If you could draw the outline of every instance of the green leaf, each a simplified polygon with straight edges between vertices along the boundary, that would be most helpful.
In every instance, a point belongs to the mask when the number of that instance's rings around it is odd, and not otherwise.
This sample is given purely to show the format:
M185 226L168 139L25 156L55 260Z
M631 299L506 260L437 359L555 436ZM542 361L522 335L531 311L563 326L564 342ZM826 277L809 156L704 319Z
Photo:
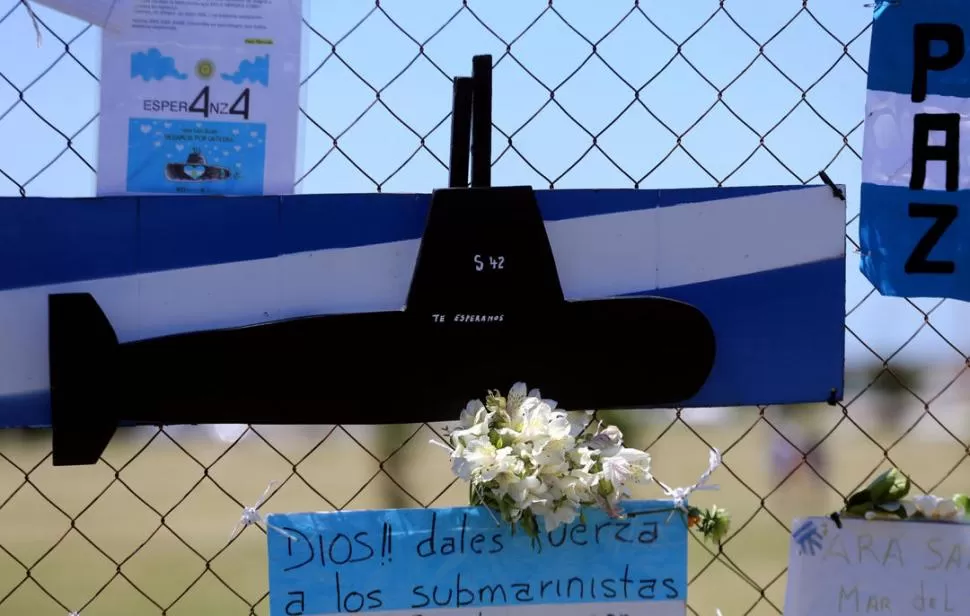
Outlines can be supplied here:
M880 504L885 502L902 500L908 493L910 488L910 479L896 468L891 468L878 476L871 482L867 488L872 504Z
M872 499L868 488L850 495L846 502L845 509L847 511L863 509L862 511L868 510L873 504L873 499Z
M952 499L957 506L961 508L966 515L970 515L970 497L966 494L956 494Z
M910 478L896 469L892 469L896 472L891 475L893 480L889 490L885 496L885 501L899 501L906 497L910 491L911 485Z
M614 487L610 481L606 479L601 479L598 483L598 491L600 495L604 497L608 497L614 491Z
M510 505L506 499L502 499L499 503L500 512L501 516L504 521L510 521L511 516Z
M520 519L520 524L528 537L534 539L539 535L538 524L536 518L532 512L526 509Z
M878 503L882 501L891 488L893 480L889 474L895 469L889 469L873 479L866 489L869 494L871 502Z
M716 544L720 543L730 530L731 522L730 514L725 510L715 506L710 509L703 512L701 527L703 535L709 540Z
M469 496L469 502L471 506L479 506L485 504L485 502L478 494L478 493L472 490Z
M846 514L853 516L863 516L866 512L874 510L875 505L870 498L867 490L863 490L862 492L854 494L847 500L847 504L843 510Z

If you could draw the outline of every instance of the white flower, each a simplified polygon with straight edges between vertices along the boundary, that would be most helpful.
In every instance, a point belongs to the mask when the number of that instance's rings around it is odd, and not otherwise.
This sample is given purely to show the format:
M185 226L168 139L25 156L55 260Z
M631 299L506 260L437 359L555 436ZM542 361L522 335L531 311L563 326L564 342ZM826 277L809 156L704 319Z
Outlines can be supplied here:
M581 445L571 449L568 454L568 456L574 468L580 469L588 472L594 463L594 459L593 457L595 452L586 446Z
M594 411L566 411L566 418L570 425L570 436L575 437L579 436L589 425L593 419Z
M595 435L589 442L590 448L602 451L602 455L607 456L613 456L619 451L622 446L623 433L616 426L610 425Z
M529 395L529 390L524 382L518 382L513 384L506 399L508 407L516 407L523 399ZM537 392L539 390L532 390Z
M525 509L531 507L534 503L541 502L545 502L544 494L548 491L548 486L537 477L533 475L508 483L505 487L505 493L511 497L516 507L520 509Z
M928 519L942 520L952 520L961 517L961 511L955 502L951 499L947 499L932 495L922 495L913 497L910 501L904 501L902 505L906 508L907 518L918 512Z
M483 421L482 413L488 413L484 405L480 400L470 400L462 411L460 416L459 423L461 429L466 429L470 428L474 425Z
M532 510L535 515L542 517L547 532L551 532L563 524L571 524L579 515L579 508L568 504L561 504L557 507L551 506L546 502L533 504Z
M486 435L472 440L467 443L460 455L456 456L453 461L453 468L456 475L465 480L477 479L486 482L490 481L498 475L509 471L516 460L510 457L512 451L511 447L496 448L489 440Z
M500 512L506 522L519 523L534 537L541 517L546 531L575 520L585 506L600 505L613 517L621 514L619 502L630 495L629 484L650 480L650 456L646 452L623 447L623 433L613 425L590 435L587 431L593 411L567 412L557 408L556 401L542 398L539 390L528 390L524 383L516 383L504 399L498 392L490 392L485 401L471 399L461 412L458 428L449 434L450 446L434 443L449 450L453 474L470 483L473 500Z
M471 481L473 474L477 467L464 456L464 452L457 449L453 451L451 458L451 464L452 472L458 477L466 481Z
M506 399L506 410L513 425L519 423L521 420L520 408L525 399L531 395L524 383L518 382L512 386Z
M551 491L557 498L565 498L576 506L593 501L593 486L597 478L593 475L582 470L576 469L565 475L553 477L551 481L552 486Z
M557 439L569 437L570 425L563 412L554 410L548 402L536 397L529 396L522 403L520 407L519 431L521 440L544 441L550 439Z
M538 467L540 473L548 475L559 475L569 471L569 462L567 458L567 454L575 443L570 437L561 439L551 439L531 450L528 455L534 465Z
M476 423L467 428L453 431L448 435L453 448L457 450L467 446L469 441L486 437L488 433L488 424L484 422L480 423Z
M650 455L640 450L629 448L621 448L616 454L602 459L604 477L614 485L614 487L625 484L630 481L637 483L649 480L651 476L649 471Z

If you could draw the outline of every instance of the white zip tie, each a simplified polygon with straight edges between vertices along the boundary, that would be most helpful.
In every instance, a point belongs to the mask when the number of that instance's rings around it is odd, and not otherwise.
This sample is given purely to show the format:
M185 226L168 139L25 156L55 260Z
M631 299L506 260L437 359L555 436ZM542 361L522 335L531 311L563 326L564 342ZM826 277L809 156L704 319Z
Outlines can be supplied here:
M266 524L267 528L272 528L293 540L297 539L282 529L272 525L268 524L258 510L265 502L269 497L274 489L279 485L278 481L272 480L253 506L244 508L241 516L239 520L233 528L229 536L228 542L230 542L247 527L253 525L259 526L261 523Z
M712 448L709 453L709 461L707 469L700 477L696 483L690 486L684 487L671 488L654 477L654 481L663 489L665 494L672 499L675 510L680 510L687 514L688 510L686 503L688 498L693 491L714 490L719 490L719 485L707 485L707 482L713 473L721 464L721 454L716 448ZM673 514L673 510L668 517L668 523Z

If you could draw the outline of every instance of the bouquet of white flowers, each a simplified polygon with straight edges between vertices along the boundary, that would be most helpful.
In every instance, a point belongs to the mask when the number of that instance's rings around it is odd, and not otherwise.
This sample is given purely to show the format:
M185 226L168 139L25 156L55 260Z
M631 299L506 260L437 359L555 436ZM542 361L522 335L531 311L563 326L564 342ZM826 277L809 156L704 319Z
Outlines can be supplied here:
M585 506L598 506L613 516L623 515L618 502L630 495L629 484L651 481L650 455L640 450L624 447L620 430L613 425L587 432L594 412L568 412L556 408L556 402L542 398L538 390L527 391L526 384L516 383L505 398L493 390L483 401L471 400L461 414L459 427L449 434L450 446L433 441L451 451L452 469L455 475L469 483L471 505L484 505L501 515L502 519L534 538L539 534L538 517L543 517L546 532L576 520Z

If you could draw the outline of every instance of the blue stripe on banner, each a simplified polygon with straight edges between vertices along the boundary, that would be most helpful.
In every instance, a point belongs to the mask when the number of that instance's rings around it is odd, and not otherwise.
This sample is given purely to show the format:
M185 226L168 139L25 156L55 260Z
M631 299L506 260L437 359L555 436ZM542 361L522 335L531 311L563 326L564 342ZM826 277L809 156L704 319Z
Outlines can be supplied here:
M715 364L709 378L698 394L682 405L688 407L721 406L741 406L767 403L778 404L793 404L826 399L833 388L840 400L843 392L845 288L845 260L834 259L756 274L667 289L651 294L691 303L706 314L716 334L717 353ZM791 371L797 367L799 378L791 379Z
M0 198L0 262L11 265L0 268L0 290L95 279L264 258L307 251L360 246L421 238L431 196L419 194L363 194L217 198L195 197L163 197L83 199ZM806 187L773 186L668 190L574 190L536 191L544 219L551 221L801 189Z
M537 199L545 221L562 220L661 207L668 207L699 202L729 199L809 188L814 186L748 186L742 187L700 188L657 190L607 189L602 190L588 189L566 189L547 191L536 191Z
M864 183L861 189L860 238L862 258L861 270L870 282L884 295L903 297L931 297L970 300L970 234L970 191L945 192L941 191L912 191L907 188L886 186ZM956 204L961 212L933 249L928 259L954 261L956 265L954 274L907 274L904 266L917 244L935 222L933 218L914 218L909 216L910 202L933 204Z
M430 195L352 195L347 198L334 199L335 196L307 196L285 197L281 211L281 228L282 244L280 254L290 254L330 248L345 248L421 238L423 233L430 203Z
M686 407L749 405L764 403L793 404L826 398L833 387L841 399L843 388L844 340L844 298L845 264L844 259L833 259L814 263L749 275L631 295L653 295L686 301L698 307L708 316L717 334L717 357L712 373L698 395L685 403ZM0 398L0 427L50 426L49 391ZM798 378L791 378L797 367Z
M0 198L0 280L0 289L18 288L56 282L63 282L115 276L130 273L136 268L138 216L137 200L128 198L106 199L72 199Z
M281 245L279 234L279 198L245 197L214 199L192 197L178 198L151 197L139 199L138 212L138 254L134 269L141 271L155 271L193 267L197 265L249 260L274 257L279 254Z
M0 429L28 427L49 427L51 423L50 390L44 390L24 394L4 396L0 397Z
M939 23L958 24L966 34L970 34L970 13L966 0L940 0L924 1L903 0L889 5L873 24L870 46L867 89L871 90L910 94L912 90L914 63L914 25L920 23ZM929 71L927 75L927 94L961 97L970 97L970 53L955 68L945 71ZM945 43L933 43L930 50L934 56L939 56L946 52Z

